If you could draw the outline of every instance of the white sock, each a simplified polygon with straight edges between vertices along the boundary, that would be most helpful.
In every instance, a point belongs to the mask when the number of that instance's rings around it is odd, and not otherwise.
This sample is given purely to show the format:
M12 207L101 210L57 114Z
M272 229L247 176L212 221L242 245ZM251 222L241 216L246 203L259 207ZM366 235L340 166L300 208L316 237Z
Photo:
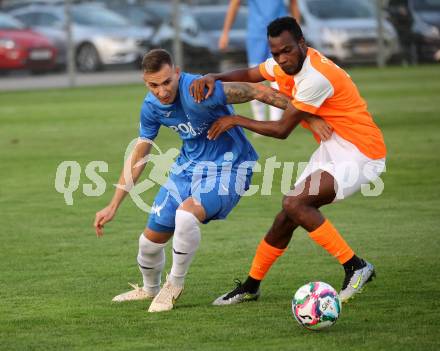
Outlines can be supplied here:
M199 221L192 213L182 210L177 210L175 218L175 230L173 240L173 261L171 271L168 280L173 284L171 285L182 287L184 284L184 280L194 255L199 245L201 238L201 232L199 226Z
M266 106L265 104L257 100L253 100L250 102L253 115L254 119L258 121L263 121L267 118L265 118Z
M266 119L266 105L263 103L257 100L252 100L250 103L252 112L253 114L253 118L258 121L265 121ZM249 63L247 67L251 68L259 65L259 61L255 63ZM253 133L257 135L259 134L255 133Z
M270 121L276 121L280 120L283 113L283 110L273 106L269 106L269 117ZM279 90L279 86L278 86L277 82L271 82L270 84L272 88Z
M165 255L164 248L166 243L161 244L153 242L150 240L142 233L139 238L139 250L137 258L138 264L143 277L143 289L149 293L156 295L160 291L161 276L165 263Z

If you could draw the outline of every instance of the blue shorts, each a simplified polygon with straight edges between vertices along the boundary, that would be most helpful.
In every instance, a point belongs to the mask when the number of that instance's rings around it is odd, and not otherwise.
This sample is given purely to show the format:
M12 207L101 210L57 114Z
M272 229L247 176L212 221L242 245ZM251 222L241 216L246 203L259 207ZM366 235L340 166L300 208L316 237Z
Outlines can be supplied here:
M188 198L191 197L200 202L206 213L206 220L202 223L207 223L211 220L221 219L225 219L239 201L244 192L249 189L252 176L252 172L249 168L245 174L239 173L233 171L227 174L215 174L211 175L203 174L194 174L183 171L182 173L178 174L171 173L169 179L160 189L155 198L147 224L149 229L159 232L174 232L175 222L175 213L180 204Z
M267 59L271 57L271 54L267 38L265 37L250 37L248 36L246 40L247 59L250 66L254 66L266 61Z

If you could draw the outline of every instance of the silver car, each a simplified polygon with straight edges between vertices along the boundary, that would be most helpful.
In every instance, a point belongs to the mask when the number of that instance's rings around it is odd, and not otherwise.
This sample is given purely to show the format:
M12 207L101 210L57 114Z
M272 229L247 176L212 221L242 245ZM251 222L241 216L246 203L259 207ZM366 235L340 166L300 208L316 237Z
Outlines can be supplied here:
M369 0L299 0L299 6L301 11L303 32L309 45L315 48L326 56L340 63L374 63L378 53L378 46L377 41L378 35L375 9ZM384 18L384 42L385 46L383 54L386 60L398 56L400 51L397 33L391 24Z
M133 27L121 16L100 5L79 4L72 6L72 29L75 48L75 58L78 69L85 72L98 70L105 65L120 64L128 64L137 62L148 49L153 32L153 28L143 27ZM63 5L31 5L9 12L14 16L34 30L43 34L52 39L58 47L61 54L61 59L66 63L65 15Z

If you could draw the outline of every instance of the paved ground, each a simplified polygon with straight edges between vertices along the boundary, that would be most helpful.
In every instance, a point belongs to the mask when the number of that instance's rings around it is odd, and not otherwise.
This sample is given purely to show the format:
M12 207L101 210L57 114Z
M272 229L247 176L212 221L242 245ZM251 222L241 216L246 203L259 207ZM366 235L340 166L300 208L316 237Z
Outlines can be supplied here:
M65 88L69 86L69 79L66 72L37 75L33 75L24 71L12 73L8 75L0 75L0 91L11 91L37 89L58 88ZM138 83L142 84L141 74L141 70L132 69L123 65L114 67L103 72L91 73L77 73L76 80L76 86L107 85ZM226 71L246 67L245 63L226 60L222 60L218 69L213 68L213 71ZM194 71L190 69L186 71L194 73Z
M69 86L69 81L67 73L59 73L57 74L47 74L34 76L30 75L18 74L8 76L0 76L0 91L10 91L36 89L53 88L64 88ZM76 86L105 85L137 83L142 83L140 71L134 70L125 70L123 71L110 71L84 74L78 73L76 79Z

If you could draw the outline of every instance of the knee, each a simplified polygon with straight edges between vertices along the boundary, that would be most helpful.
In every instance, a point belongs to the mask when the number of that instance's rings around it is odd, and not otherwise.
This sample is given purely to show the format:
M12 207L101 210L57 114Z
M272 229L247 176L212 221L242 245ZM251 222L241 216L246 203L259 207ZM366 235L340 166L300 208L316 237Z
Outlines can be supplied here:
M303 221L306 214L307 206L305 202L300 198L293 196L286 196L283 200L282 207L284 212L289 219L300 225L301 225Z
M173 241L173 248L178 251L187 253L192 252L197 248L201 240L201 232L199 226L199 220L190 212L182 210L177 210L175 220L175 229Z
M164 257L164 248L167 242L163 243L159 243L152 241L145 237L144 233L141 233L141 234L139 238L139 242L138 261L143 261L146 257L150 257L160 255Z
M159 244L166 244L173 234L174 233L170 233L160 232L154 231L148 228L146 228L143 233L142 233L140 238L139 241L140 244L146 240L154 243ZM142 235L143 237L145 240L143 240Z
M185 234L183 233L193 232L195 228L198 228L200 223L197 217L192 213L185 210L179 209L176 211L175 220L175 236L177 232L180 233Z
M291 218L293 214L294 215L298 213L298 211L300 211L301 204L301 200L294 196L285 196L282 202L283 213L288 217Z

